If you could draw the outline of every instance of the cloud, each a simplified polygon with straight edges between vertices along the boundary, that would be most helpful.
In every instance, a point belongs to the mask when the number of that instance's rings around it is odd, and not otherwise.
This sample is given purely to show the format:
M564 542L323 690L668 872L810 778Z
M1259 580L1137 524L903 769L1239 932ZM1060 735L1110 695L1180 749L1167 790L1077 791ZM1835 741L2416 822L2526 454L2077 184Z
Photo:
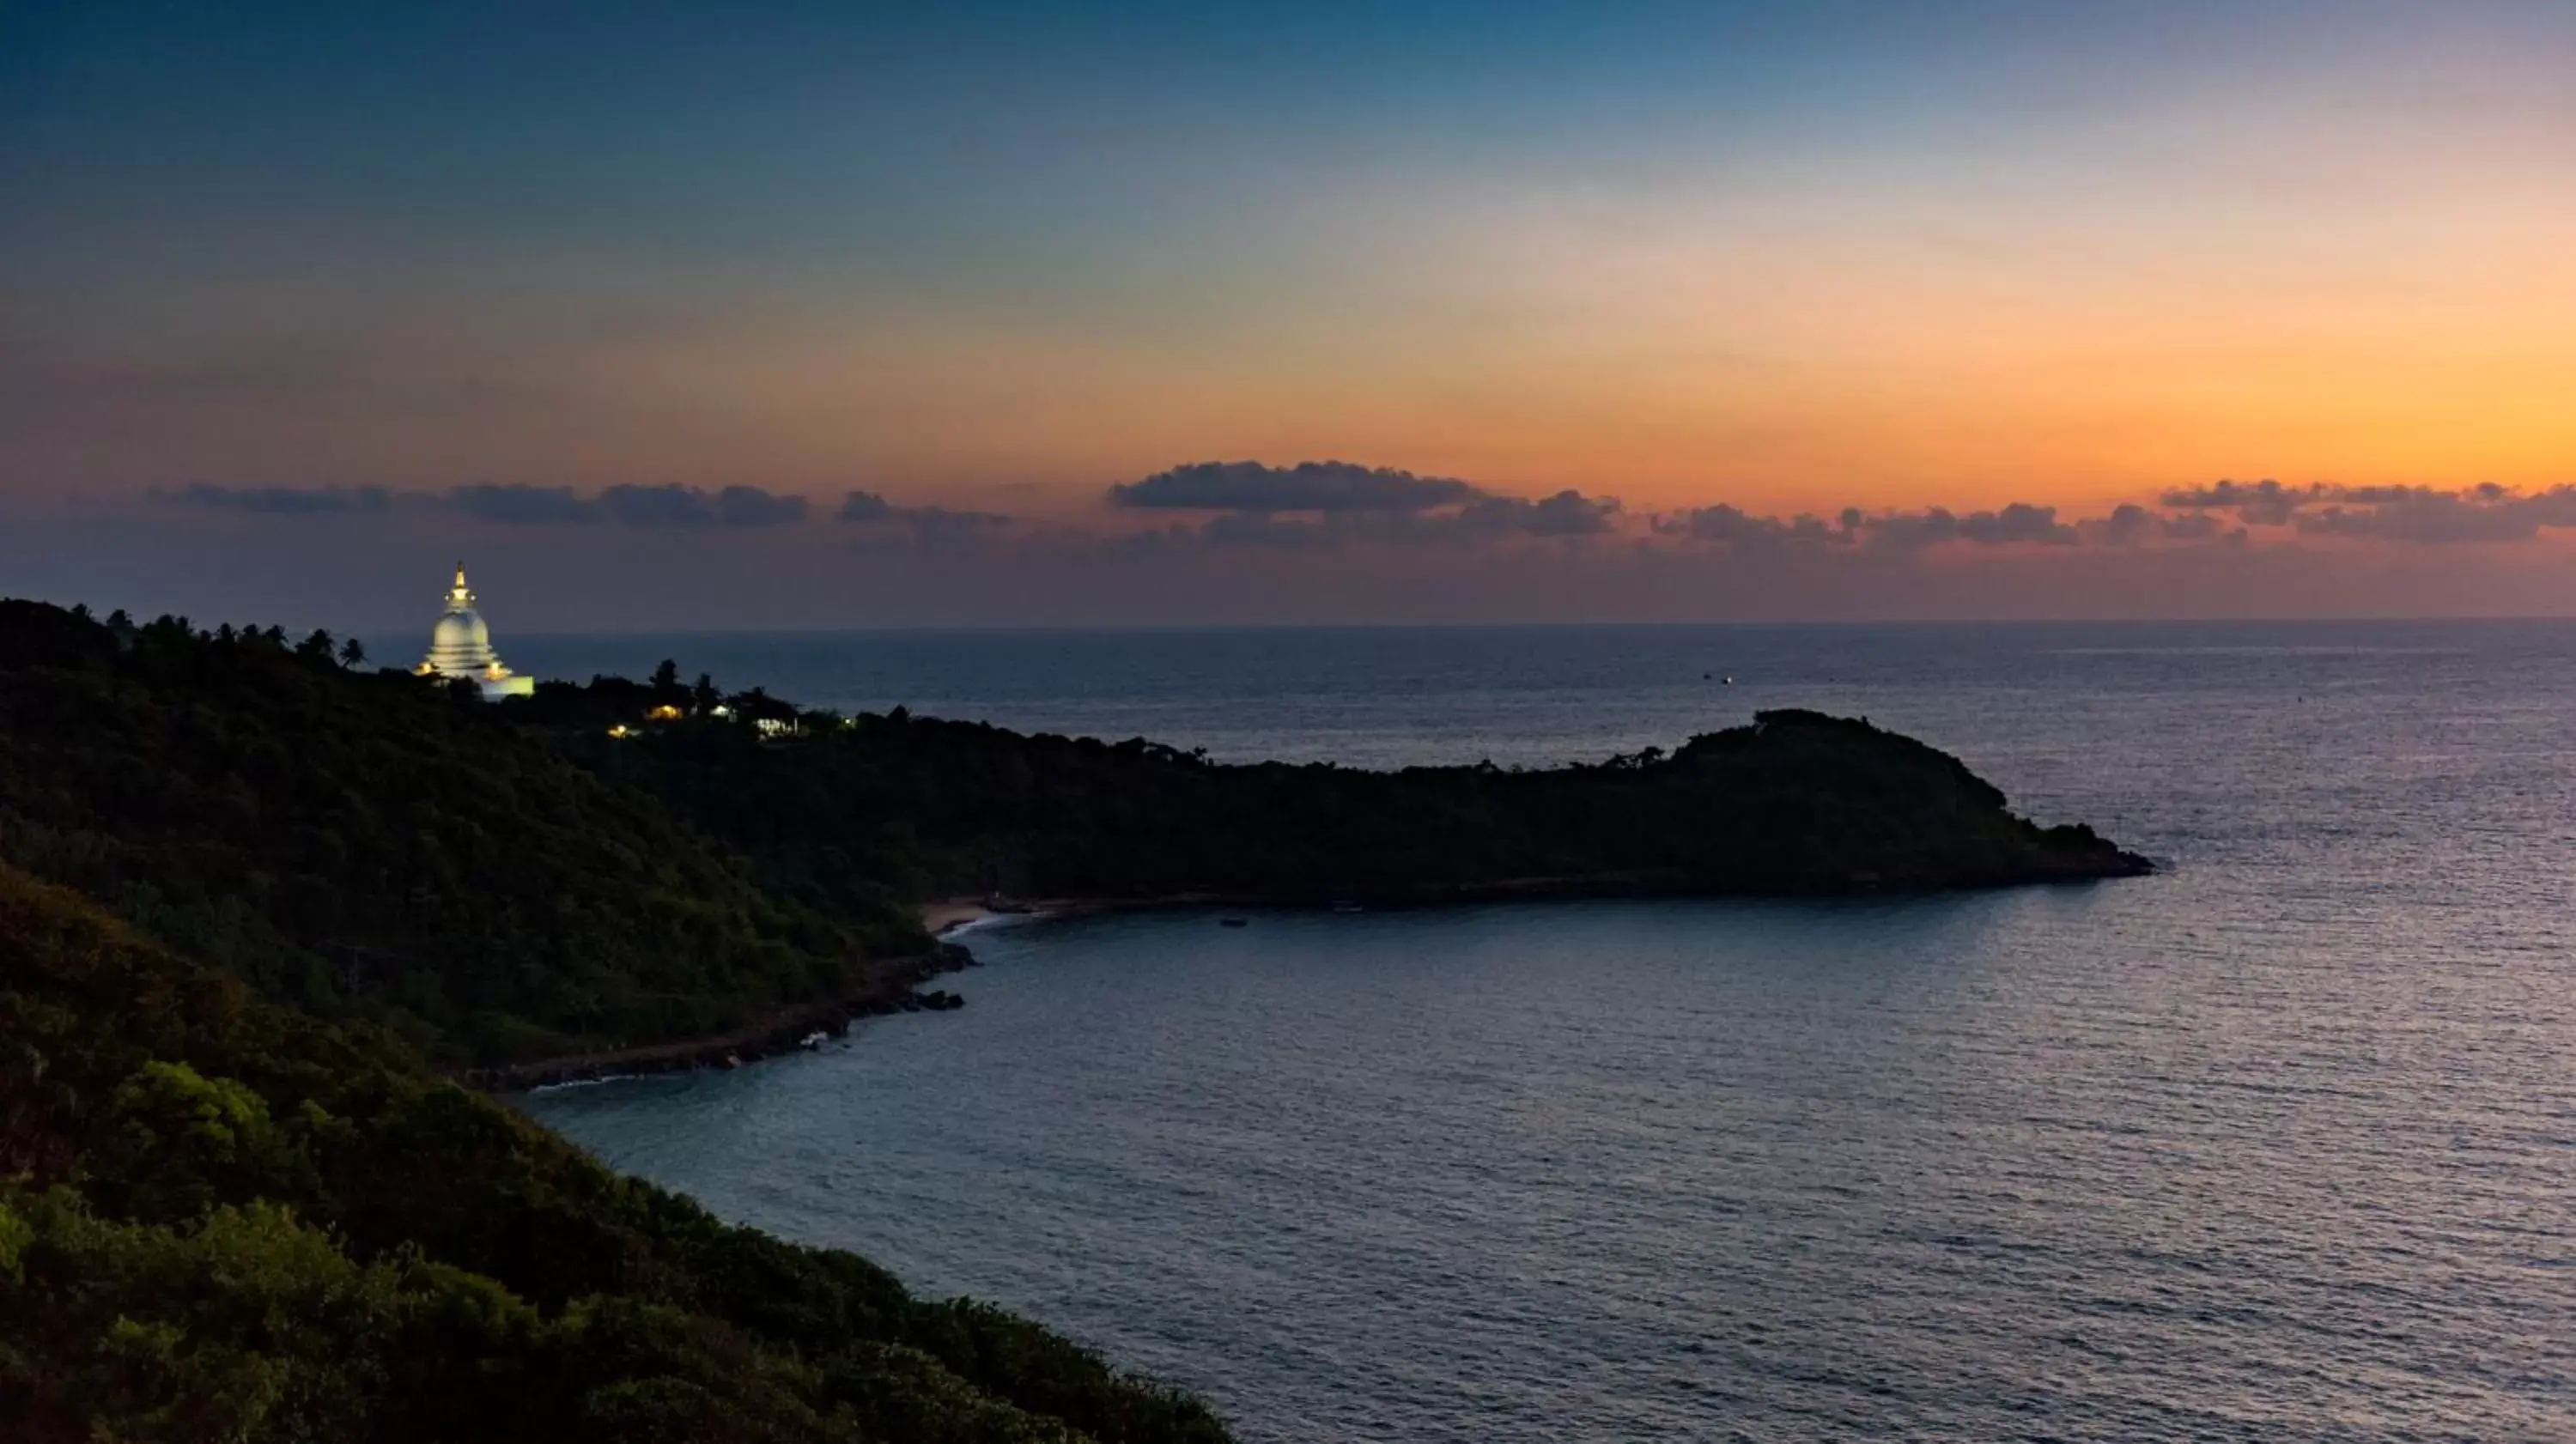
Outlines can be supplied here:
M858 549L869 553L928 552L958 554L985 548L1008 538L1018 519L998 513L931 506L908 506L894 503L874 491L854 490L847 492L834 514L835 521L856 534Z
M2336 501L2368 504L2332 505L2296 517L2297 528L2303 534L2431 544L2518 542L2536 539L2541 529L2576 526L2576 486L2559 486L2531 495L2491 484L2455 492L2422 488L2388 487L2337 491Z
M1900 551L1915 551L1956 541L1982 546L2037 545L2073 545L2082 539L2076 527L2059 521L2054 507L2017 502L1996 510L1955 513L1941 506L1918 511L1863 514L1847 509L1844 524L1870 544Z
M1460 481L1334 461L1283 468L1224 462L1176 468L1111 491L1116 507L1205 512L1201 518L1144 531L1039 524L992 512L899 504L874 491L852 490L827 515L866 548L912 550L1041 545L1053 552L1162 554L1206 546L1310 551L1335 547L1493 547L1627 535L1678 553L1706 550L1733 556L1854 555L1900 558L1964 549L2012 553L2043 549L2132 550L2250 543L2249 528L2285 529L2325 541L2401 546L2529 543L2549 529L2576 528L2576 485L2529 492L2492 484L2452 490L2421 486L2223 481L2163 492L2156 507L2126 502L2099 516L2070 517L2051 505L2017 501L1994 509L1843 510L1765 516L1725 502L1631 520L1618 498L1565 489L1538 498L1503 495ZM439 513L504 527L597 526L650 530L785 529L812 521L819 510L805 497L752 486L614 485L588 494L567 486L477 483L436 490L398 490L377 486L237 486L197 483L150 493L159 505L285 518Z
M880 494L862 490L848 491L834 516L839 522L857 525L900 524L919 531L958 535L995 531L1013 526L1017 519L1000 513L929 506L906 506L892 503Z
M1914 553L1953 543L1995 547L2021 545L2073 546L2086 540L2086 525L2061 521L2055 507L2016 502L1995 510L1959 512L1939 506L1913 511L1869 511L1847 506L1830 522L1810 512L1784 518L1749 513L1727 503L1654 517L1650 530L1661 536L1718 545L1744 552L1861 547L1883 552Z
M712 527L766 527L790 524L803 520L809 507L805 498L789 494L775 494L754 486L732 485L712 493L700 488L673 484L651 487L627 485L609 486L591 504L608 520L631 526L689 528Z
M2125 503L2115 508L2110 515L2092 524L2091 531L2095 539L2105 545L2116 547L2133 545L2155 534L2157 524L2163 518L2138 505Z
M2346 485L2319 482L2289 487L2269 479L2253 483L2222 481L2207 487L2169 490L2160 497L2163 504L2216 524L2212 512L2231 512L2244 526L2293 527L2300 535L2417 544L2513 543L2535 540L2543 529L2576 526L2576 487L2558 486L2534 494L2491 483L2456 490L2404 485Z
M1152 553L1197 544L1280 549L1312 549L1345 544L1392 546L1456 544L1521 538L1584 538L1612 532L1623 509L1618 498L1589 496L1570 488L1537 499L1499 494L1465 481L1338 461L1309 461L1283 468L1252 462L1209 462L1181 466L1109 489L1108 502L1118 508L1215 512L1202 523L1126 535L1129 548Z
M1520 535L1546 537L1590 536L1609 531L1623 506L1617 497L1587 497L1568 488L1536 501L1505 497L1488 497L1467 505L1454 515L1454 525L1465 535Z
M1856 511L1848 512L1840 527L1812 514L1802 513L1786 518L1750 514L1731 504L1722 503L1674 514L1658 515L1650 521L1651 530L1661 535L1744 548L1815 547L1850 542Z
M381 487L236 487L196 482L174 489L153 491L152 498L161 503L203 509L270 515L312 515L388 511L396 495Z
M575 523L591 519L588 504L569 487L544 487L521 484L471 484L453 488L445 494L446 508L477 519L508 525Z
M690 528L716 525L718 517L714 499L701 489L674 484L654 487L622 485L605 488L590 504L603 518L632 526Z
M850 523L870 523L895 519L897 509L880 494L866 491L854 490L847 493L835 517L840 521Z
M2203 510L2170 515L2132 503L2123 503L2104 517L2076 523L2085 540L2097 545L2114 549L2134 547L2150 541L2203 542L2219 539L2224 535L2243 536L2241 527L2230 533L2221 518Z
M1983 545L2039 544L2044 545L2072 545L2081 539L2076 527L2058 520L2055 507L2016 502L1997 511L1968 513L1958 519L1959 534L1964 540Z
M1461 479L1423 476L1391 468L1371 468L1340 461L1308 461L1284 469L1246 461L1191 463L1109 488L1109 502L1117 507L1259 513L1304 512L1335 513L1418 512L1482 501L1491 494Z
M804 520L809 508L808 500L801 495L772 493L756 486L728 485L717 494L717 509L720 521L728 526L774 526L792 524Z
M1292 519L1264 511L1229 512L1212 518L1194 528L1178 527L1145 535L1160 539L1151 545L1199 541L1213 544L1278 548L1315 548L1351 543L1397 546L1451 545L1519 538L1582 538L1611 532L1623 506L1616 497L1590 497L1569 488L1541 499L1487 496L1463 507L1424 513L1400 512L1323 513L1310 519Z
M2429 545L2530 542L2545 529L2576 527L2576 486L2561 485L2530 494L2492 482L2459 489L2387 484L2354 486L2322 482L2293 486L2268 479L2250 484L2224 480L2207 487L2168 490L2159 499L2167 507L2189 509L2162 522L2168 536L2217 535L2217 513L2232 513L2242 526L2291 527L2304 536Z
M2209 486L2167 490L2158 500L2167 508L2232 511L2246 524L2274 526L2287 524L2298 509L2322 498L2328 489L2318 483L2303 487L2286 487L2276 480L2266 479L2252 484L2223 479Z
M473 483L436 491L392 491L378 487L238 488L204 484L151 493L155 502L186 507L277 515L309 515L406 510L445 512L503 526L603 524L659 528L774 527L802 522L810 508L805 497L736 484L714 491L676 484L656 486L615 485L587 497L567 486Z
M2226 528L2219 518L2205 513L2189 513L2178 516L2166 516L2158 519L2158 528L2166 538L2181 541L2204 541L2226 537L2241 541L2247 534L2242 526L2232 529Z

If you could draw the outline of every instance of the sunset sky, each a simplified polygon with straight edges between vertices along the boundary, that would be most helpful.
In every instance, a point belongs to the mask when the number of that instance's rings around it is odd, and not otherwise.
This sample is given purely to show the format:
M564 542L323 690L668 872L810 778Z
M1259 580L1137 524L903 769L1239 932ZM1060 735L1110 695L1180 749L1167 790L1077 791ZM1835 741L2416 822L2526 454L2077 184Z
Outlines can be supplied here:
M248 5L0 5L0 594L370 628L417 618L458 553L521 630L990 623L2576 613L2576 426L2576 8L2563 3L1386 5Z

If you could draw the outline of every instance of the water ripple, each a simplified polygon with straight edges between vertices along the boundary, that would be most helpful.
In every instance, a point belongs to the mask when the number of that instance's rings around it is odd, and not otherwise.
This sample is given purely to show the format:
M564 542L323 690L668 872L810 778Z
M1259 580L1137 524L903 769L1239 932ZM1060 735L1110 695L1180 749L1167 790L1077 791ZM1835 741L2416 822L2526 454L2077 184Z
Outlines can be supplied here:
M2177 864L2160 878L2095 888L1854 904L1621 904L1377 916L1117 919L986 932L962 1013L879 1020L824 1054L737 1073L551 1093L530 1106L613 1161L689 1190L729 1217L872 1254L927 1291L993 1297L1212 1397L1253 1441L1830 1440L2576 1440L2576 877L2576 629L2424 627L2380 638L2352 629L1669 633L1634 642L1528 634L1483 660L1473 639L1297 680L1179 641L1150 666L1199 690L1013 673L989 711L1083 709L1222 750L1451 749L1515 737L1581 754L1702 704L1641 672L1734 670L1739 701L1796 700L1866 713L1955 747L2042 816L2083 816ZM947 642L942 685L972 690ZM1430 741L1391 718L1447 718Z

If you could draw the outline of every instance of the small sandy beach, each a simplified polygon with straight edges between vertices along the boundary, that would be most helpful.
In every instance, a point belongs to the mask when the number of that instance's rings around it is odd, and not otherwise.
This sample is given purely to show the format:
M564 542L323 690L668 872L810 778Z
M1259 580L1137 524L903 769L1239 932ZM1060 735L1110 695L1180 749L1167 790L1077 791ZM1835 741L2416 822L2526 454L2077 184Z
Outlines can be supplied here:
M924 928L935 936L940 936L968 924L1004 915L981 900L972 898L955 898L926 902L918 905L917 913Z

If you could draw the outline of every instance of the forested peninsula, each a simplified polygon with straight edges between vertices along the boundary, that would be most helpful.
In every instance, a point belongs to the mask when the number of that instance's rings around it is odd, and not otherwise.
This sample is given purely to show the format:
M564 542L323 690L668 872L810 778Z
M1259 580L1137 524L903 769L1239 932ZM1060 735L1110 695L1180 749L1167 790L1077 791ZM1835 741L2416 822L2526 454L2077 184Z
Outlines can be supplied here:
M2037 828L1954 758L1859 722L1786 711L1646 754L1548 771L1231 766L1149 743L1065 739L891 713L846 717L661 674L557 684L500 704L364 660L332 638L0 602L0 1435L14 1439L1081 1440L1223 1440L1207 1409L993 1308L917 1300L866 1261L724 1225L680 1197L614 1174L456 1077L511 1063L720 1035L781 1016L839 1015L947 965L914 909L940 895L1394 905L1519 895L1831 893L2115 877L2148 866L2082 827Z

